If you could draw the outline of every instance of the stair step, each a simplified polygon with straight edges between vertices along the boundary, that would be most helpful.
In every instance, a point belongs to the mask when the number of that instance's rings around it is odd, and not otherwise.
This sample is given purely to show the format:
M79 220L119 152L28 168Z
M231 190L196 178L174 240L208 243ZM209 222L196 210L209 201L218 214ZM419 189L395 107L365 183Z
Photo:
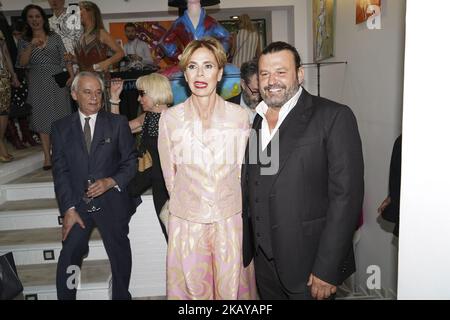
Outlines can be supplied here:
M8 252L13 252L15 261L17 265L43 264L54 263L59 258L59 254L62 247L61 238L61 227L55 228L44 228L34 229L16 230L0 231L0 254ZM86 260L93 260L106 259L107 257L98 229L94 229L89 242L89 254Z
M18 178L24 175L37 170L42 167L43 162L43 158L42 147L38 146L36 147L32 147L22 150L16 150L14 153L15 160L11 162L7 163L3 163L0 167L0 184L4 184L8 182Z
M36 298L40 300L49 299L56 299L56 273L57 263L43 264L20 266L17 267L19 277L24 287L23 295L27 299ZM109 295L111 274L110 264L108 260L95 260L93 261L84 261L81 270L81 278L77 294L77 299L109 299Z
M9 184L6 185L15 184L23 184L44 183L52 183L53 181L52 171L50 170L45 171L40 168L37 170L35 170L31 172L21 176L18 178L7 183Z
M12 201L32 199L55 198L53 179L51 171L45 171L40 168L24 175L20 176L4 185L0 186L0 192L2 193L4 201Z
M7 201L0 205L0 231L22 229L43 228L58 227L59 225L58 221L59 213L58 206L55 199L37 199L35 200L29 200Z
M2 194L5 201L30 200L35 199L42 199L55 198L54 186L53 182L36 182L34 183L15 183L7 184L0 186L0 191Z

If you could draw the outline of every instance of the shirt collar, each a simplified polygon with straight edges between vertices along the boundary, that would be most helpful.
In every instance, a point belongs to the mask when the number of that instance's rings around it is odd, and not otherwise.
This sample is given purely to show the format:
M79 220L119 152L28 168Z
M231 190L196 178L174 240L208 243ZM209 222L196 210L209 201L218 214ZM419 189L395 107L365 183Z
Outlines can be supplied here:
M83 126L85 122L85 119L86 117L90 117L90 120L92 120L94 124L96 121L96 120L98 113L93 114L89 116L84 115L80 110L78 110L80 118L80 120Z

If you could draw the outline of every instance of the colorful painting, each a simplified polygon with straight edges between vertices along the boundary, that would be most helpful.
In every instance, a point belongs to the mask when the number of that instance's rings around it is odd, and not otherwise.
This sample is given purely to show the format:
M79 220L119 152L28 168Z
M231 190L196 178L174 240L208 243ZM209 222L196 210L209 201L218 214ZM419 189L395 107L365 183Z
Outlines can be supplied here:
M174 65L172 60L163 58L160 52L157 48L158 43L161 38L170 27L173 21L148 21L146 22L134 22L137 28L137 37L142 40L148 43L155 63L159 66L160 70L159 72L169 77L171 84L174 97L174 105L186 100L190 93L182 72ZM218 93L224 98L227 99L238 94L240 89L240 71L236 66L229 64L225 68L223 77L218 89ZM127 39L124 32L124 27L127 22L115 22L110 24L110 33L117 43L122 44L126 43Z
M161 68L165 68L172 63L168 60L165 60L159 53L156 49L158 43L160 39L170 27L173 21L158 21L156 22L146 21L144 22L133 22L136 26L137 36L140 39L144 41L149 45L152 57L155 63ZM117 43L125 44L128 41L125 35L124 28L126 22L115 22L110 24L109 28L110 33Z
M369 10L368 9L370 5L375 5L379 7L381 7L381 0L356 0L356 24L359 24L365 22L371 16L373 12Z
M335 0L313 0L313 23L314 55L314 61L317 62L334 56L334 22Z

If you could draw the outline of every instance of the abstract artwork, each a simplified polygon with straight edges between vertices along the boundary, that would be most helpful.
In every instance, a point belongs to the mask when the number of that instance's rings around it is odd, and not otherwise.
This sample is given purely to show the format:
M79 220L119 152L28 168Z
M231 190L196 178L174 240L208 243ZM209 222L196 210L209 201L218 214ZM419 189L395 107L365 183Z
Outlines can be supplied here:
M317 62L334 56L334 22L335 0L313 0L313 28L314 50L314 61Z

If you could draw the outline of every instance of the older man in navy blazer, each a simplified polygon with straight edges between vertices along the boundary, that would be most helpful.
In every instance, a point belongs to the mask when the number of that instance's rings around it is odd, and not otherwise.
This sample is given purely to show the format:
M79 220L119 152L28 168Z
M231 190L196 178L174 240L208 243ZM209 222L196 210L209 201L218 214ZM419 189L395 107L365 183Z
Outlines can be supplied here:
M53 145L52 163L56 197L63 220L62 235L63 247L59 258L57 270L57 289L58 299L76 299L76 285L72 282L74 266L80 267L84 256L88 253L88 241L94 226L98 227L111 264L112 276L112 299L131 299L128 289L131 271L131 249L128 237L130 217L135 211L140 199L131 198L127 192L127 186L137 170L137 155L134 144L134 140L127 121L125 117L101 111L104 86L102 81L95 73L81 72L74 80L71 90L72 96L79 106L79 111L54 123L51 136ZM88 180L94 182L88 186Z

